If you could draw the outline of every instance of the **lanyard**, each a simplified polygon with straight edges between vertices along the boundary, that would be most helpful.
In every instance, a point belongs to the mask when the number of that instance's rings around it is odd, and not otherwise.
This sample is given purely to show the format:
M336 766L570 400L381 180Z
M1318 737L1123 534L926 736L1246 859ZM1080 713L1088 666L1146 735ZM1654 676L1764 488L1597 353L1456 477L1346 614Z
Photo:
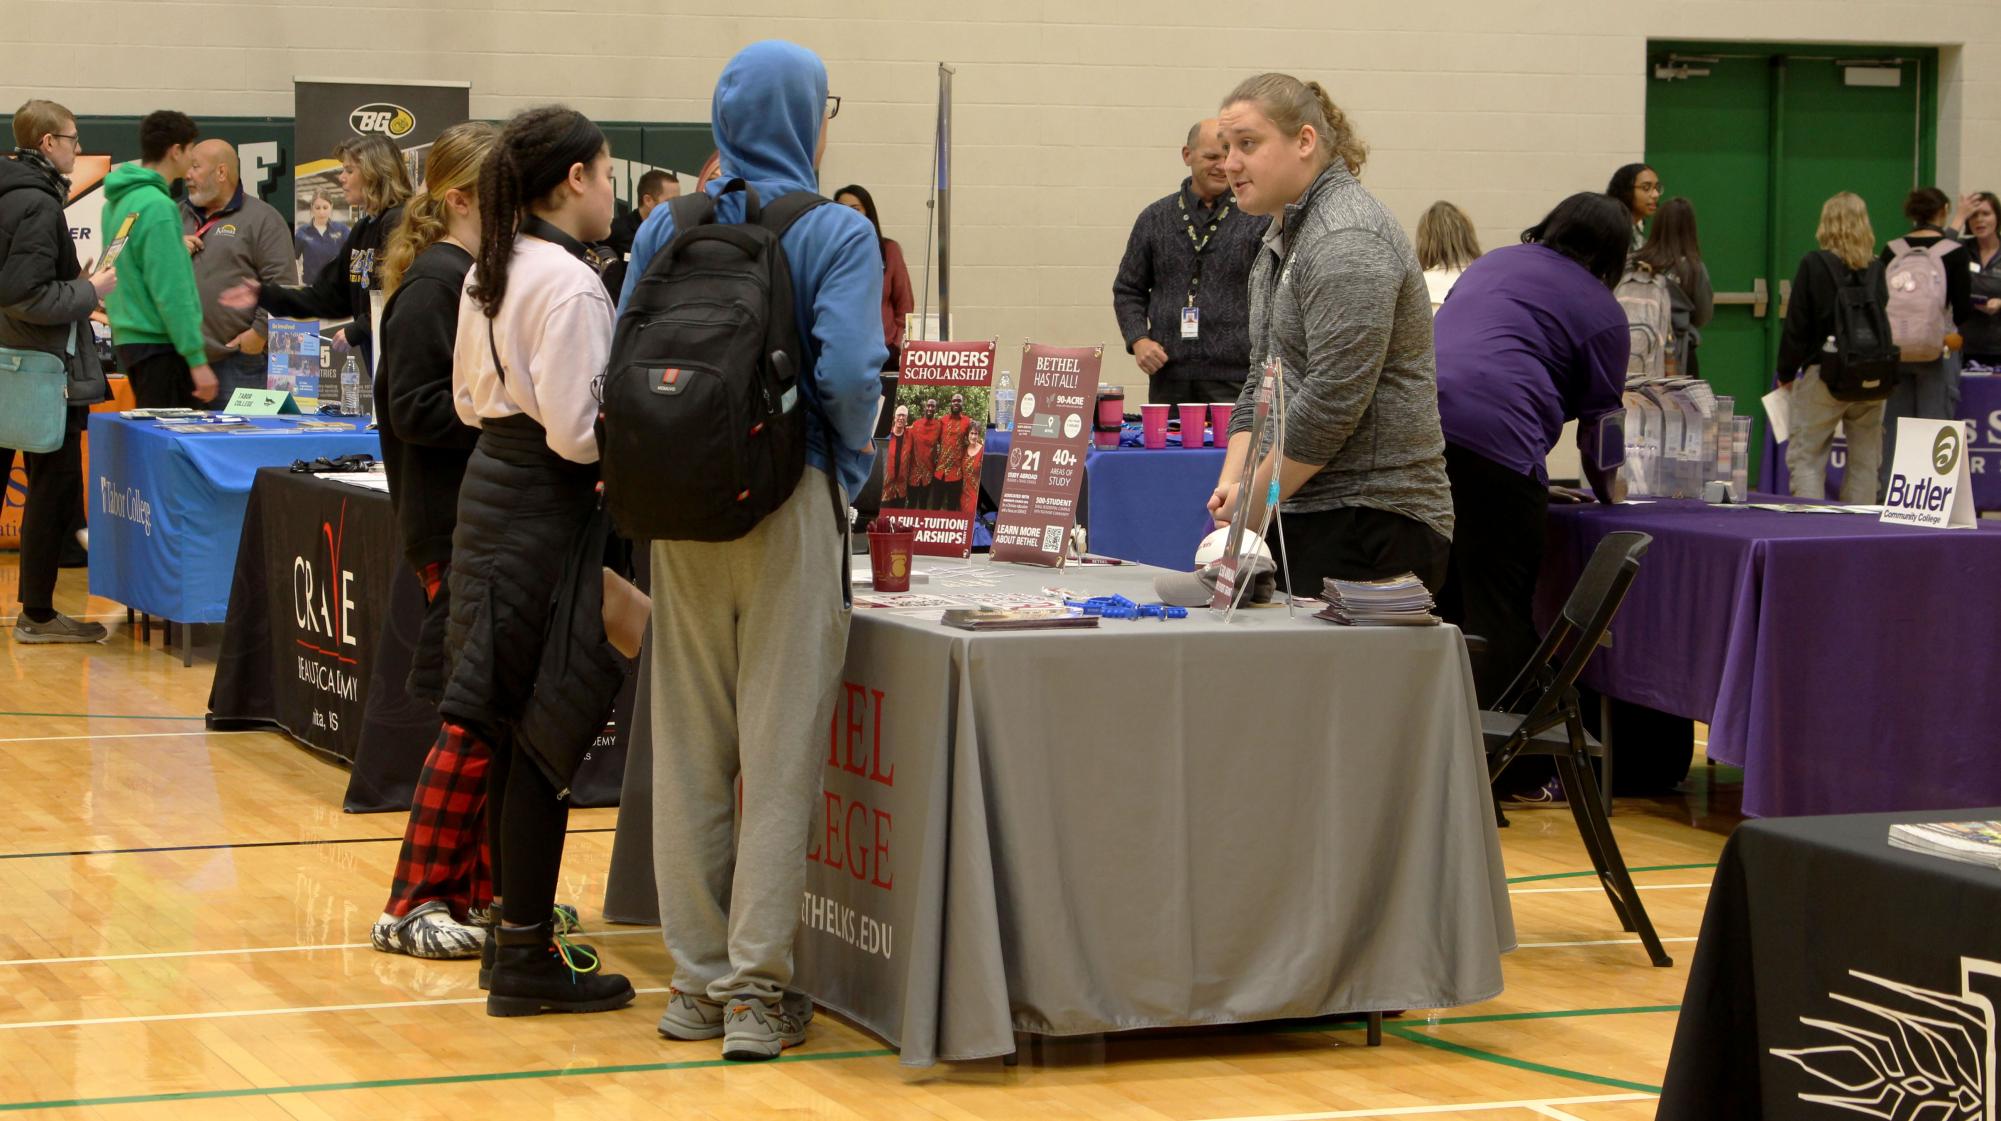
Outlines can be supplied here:
M1204 263L1203 255L1220 226L1228 216L1231 208L1231 201L1226 195L1217 205L1215 215L1199 233L1195 218L1187 204L1187 191L1176 196L1180 215L1192 246L1195 258L1195 265L1191 275L1186 306L1195 306Z

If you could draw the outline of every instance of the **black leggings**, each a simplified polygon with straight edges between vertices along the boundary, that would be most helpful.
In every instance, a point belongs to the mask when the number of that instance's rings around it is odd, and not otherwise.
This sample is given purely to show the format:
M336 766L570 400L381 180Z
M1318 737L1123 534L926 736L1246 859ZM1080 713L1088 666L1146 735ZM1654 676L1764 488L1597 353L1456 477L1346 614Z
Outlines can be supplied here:
M565 843L569 808L533 760L525 758L505 737L487 741L492 759L488 772L487 819L493 878L501 901L502 920L509 926L531 926L550 921Z
M83 432L80 422L83 409L73 409L62 447L49 453L25 453L24 458L28 481L20 530L20 601L30 611L51 610L60 559L70 527L76 522L83 495L81 455ZM6 465L11 468L13 451L4 451Z

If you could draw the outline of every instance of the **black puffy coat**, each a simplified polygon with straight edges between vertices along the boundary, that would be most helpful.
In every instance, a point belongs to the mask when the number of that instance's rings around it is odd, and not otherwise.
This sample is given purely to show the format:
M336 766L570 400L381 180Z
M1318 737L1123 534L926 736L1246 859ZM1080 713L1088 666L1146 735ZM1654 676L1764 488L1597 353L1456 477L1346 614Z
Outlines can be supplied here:
M439 709L443 718L526 751L564 795L607 719L632 663L609 645L602 621L602 576L608 541L608 520L597 507L597 466L566 462L549 449L544 428L524 415L485 421L461 485L449 580L450 616L445 646L449 672Z
M65 215L66 191L55 171L36 156L0 158L0 346L43 351L65 357L70 376L69 404L72 408L104 401L109 393L88 319L100 302L89 280L79 277L80 267Z

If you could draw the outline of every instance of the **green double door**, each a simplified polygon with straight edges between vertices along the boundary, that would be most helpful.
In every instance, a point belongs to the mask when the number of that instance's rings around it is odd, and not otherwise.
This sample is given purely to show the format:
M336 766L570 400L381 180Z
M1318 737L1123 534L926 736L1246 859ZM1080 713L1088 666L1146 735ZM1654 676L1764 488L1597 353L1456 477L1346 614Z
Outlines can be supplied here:
M1785 301L1800 258L1813 248L1821 205L1836 192L1851 190L1867 202L1879 246L1906 231L1901 205L1911 189L1932 183L1936 165L1937 51L1932 49L1675 42L1649 44L1645 159L1663 178L1664 197L1683 196L1694 205L1703 253L1717 296L1716 318L1703 332L1698 371L1720 394L1734 396L1738 413L1757 417L1754 458L1762 444L1764 421L1756 402L1771 387Z

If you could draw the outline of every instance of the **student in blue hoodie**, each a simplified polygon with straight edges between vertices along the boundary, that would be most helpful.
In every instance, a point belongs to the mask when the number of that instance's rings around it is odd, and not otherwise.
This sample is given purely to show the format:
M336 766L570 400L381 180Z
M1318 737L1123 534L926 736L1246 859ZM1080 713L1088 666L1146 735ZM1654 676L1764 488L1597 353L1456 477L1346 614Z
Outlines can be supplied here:
M848 632L845 528L827 497L829 474L852 497L866 480L886 349L880 316L882 260L874 229L861 213L826 204L804 214L784 236L800 331L812 360L800 382L810 399L807 472L788 501L740 540L721 543L663 541L652 544L653 634L654 861L664 938L676 965L668 1005L658 1030L672 1040L722 1039L725 1059L765 1060L804 1040L811 999L789 990L805 873L805 850L821 789L821 768ZM835 107L822 60L798 45L770 40L747 47L726 66L714 94L711 125L719 143L723 183L744 178L766 205L791 191L817 191L817 169ZM636 235L620 307L675 232L670 207L657 207ZM742 221L742 194L719 197L717 221ZM731 835L740 777L743 813L739 836Z

